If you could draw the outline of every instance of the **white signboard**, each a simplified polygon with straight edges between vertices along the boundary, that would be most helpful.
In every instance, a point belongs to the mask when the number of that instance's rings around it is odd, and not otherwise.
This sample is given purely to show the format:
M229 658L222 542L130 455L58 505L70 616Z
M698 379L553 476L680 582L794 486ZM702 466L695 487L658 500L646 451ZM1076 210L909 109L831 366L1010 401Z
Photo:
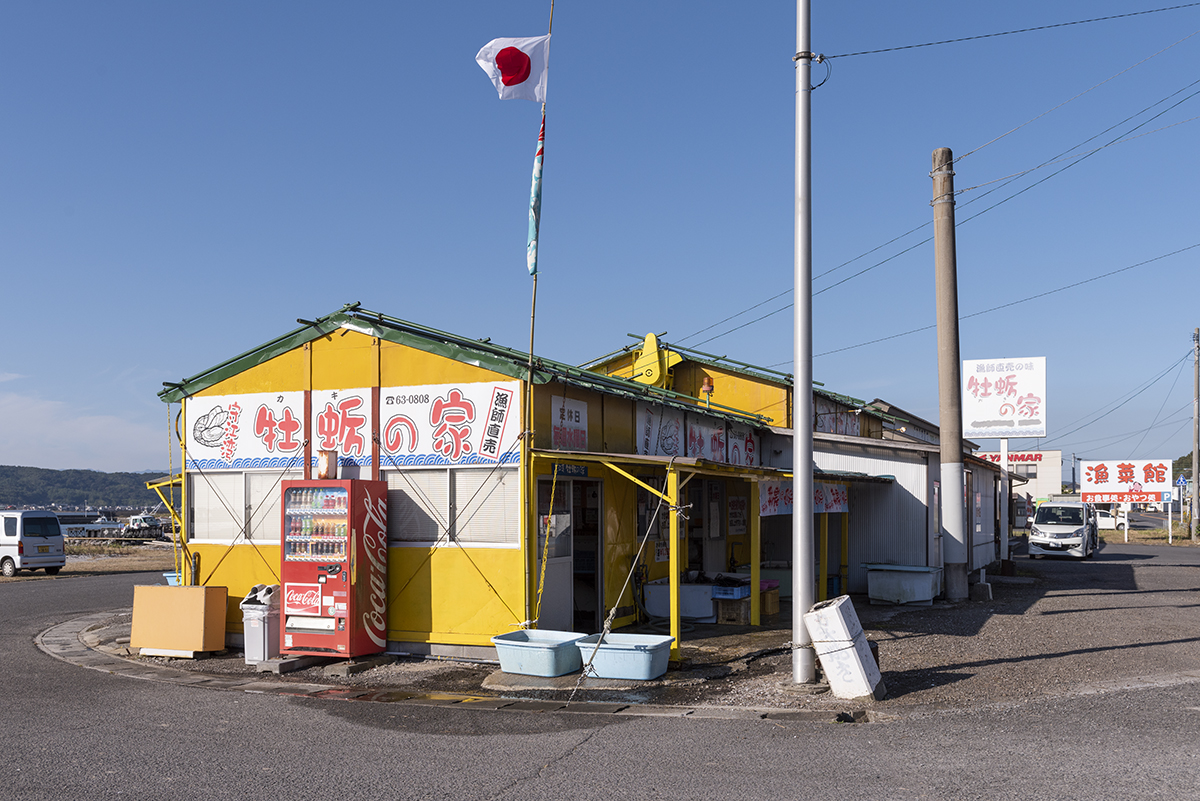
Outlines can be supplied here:
M470 383L381 388L380 420L381 466L494 464L519 462L517 446L521 426L519 381L490 383Z
M519 382L447 384L380 388L379 431L374 431L370 388L312 391L310 425L304 424L304 392L265 393L190 398L187 403L187 468L203 470L285 468L303 464L303 442L311 431L313 459L317 450L337 450L341 464L371 465L374 438L380 442L381 466L456 465L515 463L520 459L516 447L520 430Z
M187 468L205 470L271 468L286 468L302 464L305 429L303 417L304 401L303 391L222 396L194 397L187 400L186 438Z
M657 404L638 402L635 436L638 455L659 456L684 456L684 413L680 410Z
M760 439L749 426L729 424L728 447L729 463L741 466L757 466L761 465L760 448Z
M727 461L726 448L726 434L724 422L715 418L689 413L686 417L687 440L685 456L723 463Z
M748 526L748 507L749 499L744 496L730 496L728 500L728 535L733 538L746 534Z
M1145 460L1130 460L1114 459L1102 461L1081 461L1082 477L1080 488L1081 500L1086 503L1151 503L1169 499L1171 490L1171 459Z
M963 436L972 439L1033 437L1047 437L1046 410L1046 374L1045 357L969 360L963 362L962 389Z
M587 402L552 395L551 402L552 436L552 449L559 450L587 451Z

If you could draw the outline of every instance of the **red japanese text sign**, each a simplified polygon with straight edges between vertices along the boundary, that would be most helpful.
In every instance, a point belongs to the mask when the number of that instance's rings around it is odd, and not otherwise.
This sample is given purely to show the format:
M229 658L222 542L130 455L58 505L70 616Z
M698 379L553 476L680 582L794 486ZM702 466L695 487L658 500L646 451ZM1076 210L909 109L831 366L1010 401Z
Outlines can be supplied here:
M997 438L1047 437L1046 406L1046 357L1025 357L1000 359L964 360L962 367L962 395L963 437L976 439Z
M1172 492L1171 459L1140 460L1126 459L1113 459L1100 461L1081 460L1082 477L1080 489L1083 502L1098 503L1124 502L1141 503L1160 502L1164 494Z
M304 436L302 391L301 392L255 393L232 396L201 396L190 398L186 405L186 441L188 469L230 469L287 467L301 462Z

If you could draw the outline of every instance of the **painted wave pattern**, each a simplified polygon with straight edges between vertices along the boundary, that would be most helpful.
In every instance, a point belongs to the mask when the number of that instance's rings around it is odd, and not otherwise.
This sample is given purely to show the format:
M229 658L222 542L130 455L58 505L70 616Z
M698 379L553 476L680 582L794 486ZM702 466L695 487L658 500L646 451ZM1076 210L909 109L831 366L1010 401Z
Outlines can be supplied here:
M222 459L188 459L187 464L188 469L211 470L246 469L285 468L295 466L302 463L302 460L291 457L260 457L256 458L239 458L230 462Z
M396 456L384 454L381 458L381 465L394 465L403 467L416 466L467 465L493 465L497 461L482 457L477 454L472 454L455 462L443 456L434 454L415 454L404 456ZM505 453L499 460L501 464L516 464L519 459L519 453Z

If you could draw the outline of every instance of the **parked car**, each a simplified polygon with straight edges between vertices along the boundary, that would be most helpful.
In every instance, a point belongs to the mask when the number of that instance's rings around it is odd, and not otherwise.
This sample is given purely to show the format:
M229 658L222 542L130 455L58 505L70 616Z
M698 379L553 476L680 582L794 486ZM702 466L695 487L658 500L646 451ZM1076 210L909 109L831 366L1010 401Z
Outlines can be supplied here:
M1028 552L1031 559L1048 555L1068 555L1081 558L1092 558L1098 545L1098 534L1096 513L1091 504L1076 502L1047 502L1039 506L1035 514L1029 538Z
M1117 530L1124 531L1127 526L1127 516L1117 516L1110 512L1102 510L1096 510L1097 526L1098 530Z
M66 563L63 534L57 517L53 512L34 510L0 510L0 573L5 577L12 577L21 569L34 570L42 567L50 575L56 575Z

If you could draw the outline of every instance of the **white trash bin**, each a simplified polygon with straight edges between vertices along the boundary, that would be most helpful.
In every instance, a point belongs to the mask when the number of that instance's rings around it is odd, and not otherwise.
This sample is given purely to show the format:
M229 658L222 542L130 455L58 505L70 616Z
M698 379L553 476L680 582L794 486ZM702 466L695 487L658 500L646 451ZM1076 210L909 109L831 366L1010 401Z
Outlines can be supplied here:
M278 657L280 652L280 628L279 585L255 585L240 604L243 615L244 645L245 664L254 664Z
M803 617L815 650L833 693L837 698L852 699L871 697L878 700L886 696L886 689L865 635L850 598L844 595L833 599L817 603Z

